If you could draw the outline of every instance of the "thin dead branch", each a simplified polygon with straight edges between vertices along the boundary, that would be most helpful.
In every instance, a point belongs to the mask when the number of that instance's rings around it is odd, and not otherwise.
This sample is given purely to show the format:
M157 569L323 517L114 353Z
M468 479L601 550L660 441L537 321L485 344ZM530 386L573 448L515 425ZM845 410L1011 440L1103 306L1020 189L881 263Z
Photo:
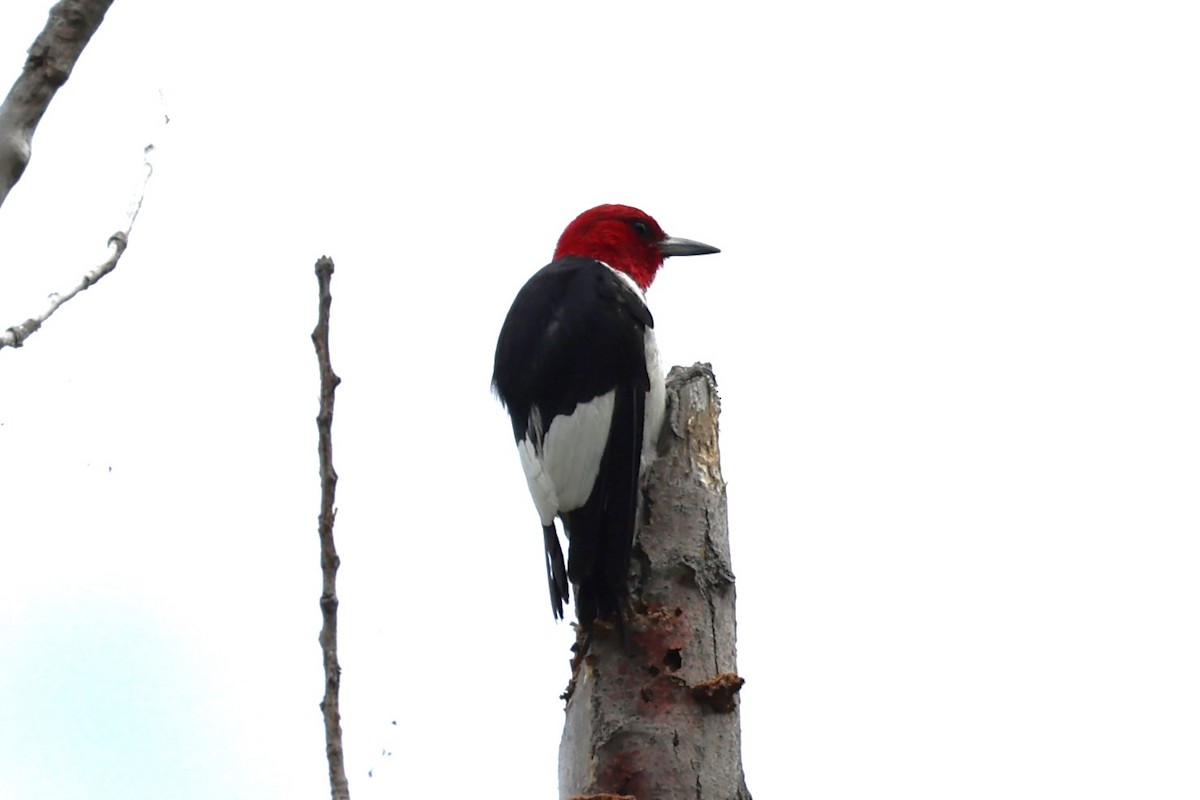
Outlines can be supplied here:
M0 334L0 349L7 347L17 348L65 303L100 280L115 269L127 246L129 238L143 202L147 184L154 170L150 158L155 146L151 144L144 147L144 176L135 193L126 215L125 227L111 235L108 241L109 255L102 263L84 275L78 283L64 293L51 293L48 307L41 313L7 329Z
M331 302L330 284L334 268L333 260L323 255L315 264L319 287L319 306L318 321L312 335L318 361L320 377L320 401L317 422L319 437L319 466L321 482L321 505L318 527L323 581L320 602L323 623L319 638L322 650L325 675L325 693L320 705L324 718L332 800L349 800L348 782L345 771L339 705L340 671L337 654L337 614L336 575L340 562L334 543L335 499L337 476L332 460L332 427L335 389L340 382L331 365L329 346L329 321Z

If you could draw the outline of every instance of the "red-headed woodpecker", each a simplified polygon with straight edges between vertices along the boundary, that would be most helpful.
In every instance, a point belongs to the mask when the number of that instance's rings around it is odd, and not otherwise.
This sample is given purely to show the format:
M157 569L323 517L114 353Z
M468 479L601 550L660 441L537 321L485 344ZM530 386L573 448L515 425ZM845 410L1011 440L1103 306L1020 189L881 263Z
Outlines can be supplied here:
M718 248L686 239L668 237L654 219L636 208L605 204L582 213L562 232L552 262L536 273L518 293L499 332L492 385L510 416L520 459L543 530L551 605L555 618L562 618L569 582L575 585L576 614L585 631L597 617L619 623L627 600L627 575L635 531L641 473L652 461L665 409L665 387L653 331L653 319L643 296L666 257L718 253ZM570 546L565 565L554 521L560 517Z

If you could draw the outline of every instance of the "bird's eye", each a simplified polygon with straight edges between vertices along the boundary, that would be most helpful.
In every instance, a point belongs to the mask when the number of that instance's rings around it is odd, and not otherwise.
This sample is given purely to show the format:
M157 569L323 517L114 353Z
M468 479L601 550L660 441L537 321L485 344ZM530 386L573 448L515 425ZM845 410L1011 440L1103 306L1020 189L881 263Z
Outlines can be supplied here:
M647 239L651 238L651 232L647 223L641 220L631 220L630 223L631 226L640 238Z

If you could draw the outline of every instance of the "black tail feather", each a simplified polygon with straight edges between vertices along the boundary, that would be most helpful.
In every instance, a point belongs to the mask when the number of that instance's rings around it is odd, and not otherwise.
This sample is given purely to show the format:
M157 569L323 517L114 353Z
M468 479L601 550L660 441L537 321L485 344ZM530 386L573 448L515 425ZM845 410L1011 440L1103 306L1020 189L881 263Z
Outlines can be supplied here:
M551 605L553 613L556 619L563 619L563 605L569 598L569 590L567 578L567 572L555 525L543 526L545 554Z

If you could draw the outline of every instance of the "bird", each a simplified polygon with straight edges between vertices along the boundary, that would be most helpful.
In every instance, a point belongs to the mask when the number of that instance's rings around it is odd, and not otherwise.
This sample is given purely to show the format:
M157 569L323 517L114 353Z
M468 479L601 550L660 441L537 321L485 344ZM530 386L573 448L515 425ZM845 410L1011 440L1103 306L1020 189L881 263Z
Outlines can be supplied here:
M610 620L624 632L623 614L628 602L627 575L634 541L641 477L654 458L666 402L665 384L654 334L654 321L644 296L666 258L719 253L719 248L693 240L668 236L651 215L628 205L604 204L580 213L562 232L550 263L535 273L518 292L499 330L491 386L509 415L520 461L541 524L552 613L561 620L573 586L579 628L588 633L596 619ZM560 519L569 547L565 562L555 521Z

